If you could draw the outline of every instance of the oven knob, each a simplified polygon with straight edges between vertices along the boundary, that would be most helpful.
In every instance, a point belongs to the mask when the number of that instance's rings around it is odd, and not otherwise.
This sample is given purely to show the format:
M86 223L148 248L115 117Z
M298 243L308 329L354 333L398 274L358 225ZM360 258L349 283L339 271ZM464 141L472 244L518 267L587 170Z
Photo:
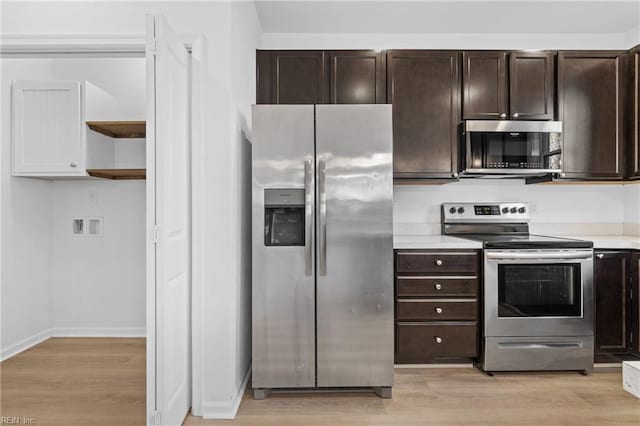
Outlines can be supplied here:
M505 214L507 214L509 212L509 208L507 207L503 207L502 209L502 213Z
M442 285L438 283L435 284L435 289L439 291L442 290Z
M435 337L435 342L439 344L443 343L442 342L442 338L438 336Z
M451 214L455 214L456 213L456 209L455 207L451 207L449 210L449 211Z
M463 214L465 211L466 210L462 207L459 207L458 209L458 213Z
M435 263L437 266L441 266L443 265L443 261L441 259L437 259Z
M510 209L510 213L515 213L517 212L517 208L515 207L513 207Z
M444 310L440 307L437 307L436 306L435 311L437 314L441 314L443 311Z
M519 213L524 213L526 212L526 208L524 207L520 207L518 210Z

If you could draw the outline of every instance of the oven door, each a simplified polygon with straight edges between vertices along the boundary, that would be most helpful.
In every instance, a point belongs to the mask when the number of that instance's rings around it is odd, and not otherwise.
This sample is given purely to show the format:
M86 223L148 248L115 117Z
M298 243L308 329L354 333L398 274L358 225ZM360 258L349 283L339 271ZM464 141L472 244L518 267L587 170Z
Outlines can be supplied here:
M484 326L485 336L490 337L525 336L575 336L593 334L593 250L485 250Z

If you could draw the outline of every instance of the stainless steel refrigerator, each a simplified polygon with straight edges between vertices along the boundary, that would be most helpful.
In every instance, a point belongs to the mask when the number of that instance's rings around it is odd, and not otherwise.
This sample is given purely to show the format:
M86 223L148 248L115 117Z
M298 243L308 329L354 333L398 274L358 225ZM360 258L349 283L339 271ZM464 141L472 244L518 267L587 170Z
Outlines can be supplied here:
M302 389L307 390L369 388L384 397L390 397L393 378L394 337L393 329L392 164L392 105L257 105L253 107L252 174L252 314L252 382L254 398L264 398L272 391Z

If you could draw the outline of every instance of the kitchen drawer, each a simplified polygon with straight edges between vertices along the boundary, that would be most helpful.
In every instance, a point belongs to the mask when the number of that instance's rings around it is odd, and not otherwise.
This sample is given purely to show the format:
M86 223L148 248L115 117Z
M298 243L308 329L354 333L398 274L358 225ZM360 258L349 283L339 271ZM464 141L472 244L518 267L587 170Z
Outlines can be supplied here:
M396 269L398 273L417 273L440 274L477 274L479 266L479 258L477 252L473 251L449 252L409 251L398 251L396 261Z
M477 297L479 292L479 283L477 278L469 277L434 277L412 276L399 276L397 279L397 297L428 296L445 297L449 296L460 297Z
M397 323L396 328L396 363L426 363L438 358L470 358L478 356L478 328L476 322L448 323L417 323Z
M397 321L415 321L426 320L424 321L442 320L457 321L462 320L477 321L478 317L478 309L476 300L454 300L432 299L398 299L396 309Z

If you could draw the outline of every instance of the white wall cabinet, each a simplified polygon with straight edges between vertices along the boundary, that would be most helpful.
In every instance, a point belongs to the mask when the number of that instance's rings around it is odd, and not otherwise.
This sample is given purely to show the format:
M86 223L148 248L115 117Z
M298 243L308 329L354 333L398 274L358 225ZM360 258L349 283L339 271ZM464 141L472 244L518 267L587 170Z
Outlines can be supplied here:
M116 149L113 135L91 131L86 122L105 122L114 123L116 104L114 97L98 87L86 81L13 81L12 113L13 176L22 176L52 178L88 177L92 174L86 171L101 170L103 177L118 178L111 176L105 176L105 170L124 170L125 178L133 178L129 169L116 169Z

